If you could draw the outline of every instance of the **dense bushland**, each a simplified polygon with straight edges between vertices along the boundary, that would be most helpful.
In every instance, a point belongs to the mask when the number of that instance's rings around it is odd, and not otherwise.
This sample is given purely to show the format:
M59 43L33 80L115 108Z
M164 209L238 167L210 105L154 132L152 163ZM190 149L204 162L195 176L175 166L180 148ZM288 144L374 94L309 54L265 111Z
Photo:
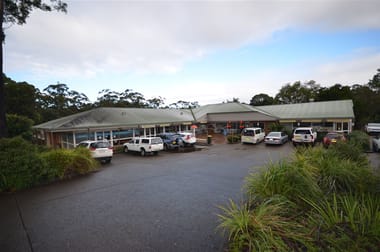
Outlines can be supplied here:
M297 149L290 160L268 164L259 172L253 172L246 178L245 189L247 195L245 202L239 204L232 201L226 206L221 207L222 212L219 216L220 220L220 228L228 232L231 251L375 251L379 249L380 239L380 180L378 175L373 172L366 156L363 152L364 142L350 140L348 143L340 143L327 149L321 147Z
M0 140L0 192L9 191L15 191L50 182L79 174L84 174L92 171L96 169L98 165L97 161L92 158L89 150L82 148L72 150L62 149L52 150L38 147L25 140L20 137L14 138L6 138Z

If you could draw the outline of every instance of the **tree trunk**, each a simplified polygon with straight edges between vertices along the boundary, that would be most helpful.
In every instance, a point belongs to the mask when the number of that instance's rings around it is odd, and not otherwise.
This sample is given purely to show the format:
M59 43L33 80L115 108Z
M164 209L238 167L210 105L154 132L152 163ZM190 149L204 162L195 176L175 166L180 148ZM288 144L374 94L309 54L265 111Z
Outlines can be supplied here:
M0 37L1 35L0 61L1 76L0 79L0 138L4 138L8 136L6 121L5 100L5 86L3 74L3 45L5 36L4 33L3 27L4 1L0 0L0 12L1 18L0 16L1 22L1 32Z

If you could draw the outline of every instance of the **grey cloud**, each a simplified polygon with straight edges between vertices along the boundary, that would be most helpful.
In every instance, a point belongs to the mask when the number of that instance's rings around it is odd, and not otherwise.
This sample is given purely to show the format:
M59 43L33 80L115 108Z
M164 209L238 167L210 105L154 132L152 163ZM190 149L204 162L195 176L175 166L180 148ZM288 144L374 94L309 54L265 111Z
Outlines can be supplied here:
M380 28L380 16L377 11L380 7L380 1L236 1L151 1L147 2L129 1L68 1L68 14L46 13L37 12L33 14L26 25L22 27L14 26L7 30L6 53L6 69L11 72L19 68L43 74L66 75L90 75L106 71L129 72L174 72L180 69L187 61L201 57L220 48L236 48L249 43L262 42L268 40L274 32L286 29L308 29L312 27L328 32L334 30Z

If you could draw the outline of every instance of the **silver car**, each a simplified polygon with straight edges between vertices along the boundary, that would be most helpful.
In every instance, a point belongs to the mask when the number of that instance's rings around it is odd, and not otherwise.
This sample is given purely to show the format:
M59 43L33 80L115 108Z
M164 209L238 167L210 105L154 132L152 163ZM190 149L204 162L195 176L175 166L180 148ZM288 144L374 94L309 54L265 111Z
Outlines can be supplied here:
M281 145L287 142L288 140L288 135L286 133L282 132L270 132L264 139L265 144L270 145L268 144L277 145Z
M374 136L372 139L372 143L374 153L375 152L380 152L380 135L376 135L378 136Z

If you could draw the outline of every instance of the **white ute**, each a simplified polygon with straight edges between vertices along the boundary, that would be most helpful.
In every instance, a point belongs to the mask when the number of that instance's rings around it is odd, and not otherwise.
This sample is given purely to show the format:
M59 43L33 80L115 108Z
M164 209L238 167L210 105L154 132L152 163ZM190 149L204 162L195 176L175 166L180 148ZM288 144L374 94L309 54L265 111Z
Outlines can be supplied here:
M163 150L164 148L162 139L159 137L135 137L128 142L123 145L124 151L126 153L131 151L136 152L140 152L141 156L145 156L148 153L157 155L159 151Z
M314 146L317 138L317 132L312 129L314 128L308 127L302 127L300 128L296 128L294 131L292 141L294 146L298 145L299 144L309 144L313 146Z

